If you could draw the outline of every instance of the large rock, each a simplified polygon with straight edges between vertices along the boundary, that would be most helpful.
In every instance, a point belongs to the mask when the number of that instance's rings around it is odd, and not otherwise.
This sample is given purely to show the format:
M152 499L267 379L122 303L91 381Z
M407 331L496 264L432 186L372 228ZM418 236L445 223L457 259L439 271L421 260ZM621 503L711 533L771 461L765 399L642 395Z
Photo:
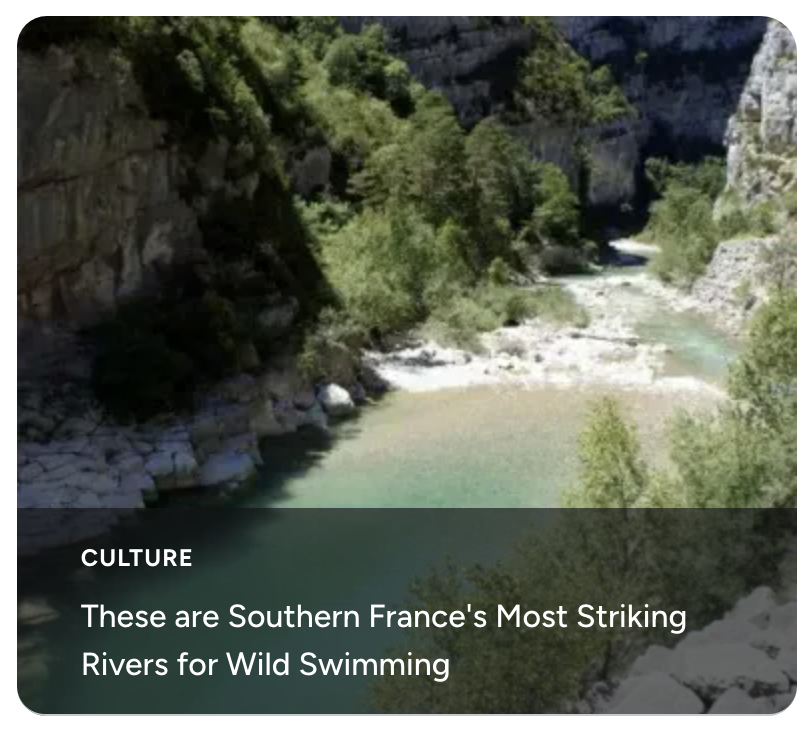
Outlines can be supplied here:
M205 462L200 471L200 484L206 487L229 486L243 482L252 476L256 471L254 463L250 456L246 453L229 450L212 456Z
M773 705L765 698L754 698L739 688L731 688L721 695L708 711L711 714L765 714L774 712Z
M287 430L280 422L274 410L273 404L269 400L265 400L252 411L249 424L250 428L258 438L262 438L284 434Z
M335 384L329 384L320 388L317 394L317 398L327 414L332 417L345 417L350 415L355 411L356 407L348 391L342 387Z
M727 619L751 623L762 629L767 627L771 615L778 607L775 594L770 588L762 586L753 590L751 594L739 600L731 611L726 615Z
M704 704L696 695L669 676L661 672L654 672L648 675L627 680L618 690L616 703L611 702L607 713L614 714L697 714L703 712Z
M661 672L667 669L673 655L673 651L662 646L654 645L648 648L645 653L635 660L630 671L630 676L642 676L654 672Z
M746 645L734 643L719 643L697 647L677 648L669 666L669 673L682 684L692 690L703 699L713 701L729 689L739 687L754 696L783 693L789 691L789 680L778 665L764 653Z

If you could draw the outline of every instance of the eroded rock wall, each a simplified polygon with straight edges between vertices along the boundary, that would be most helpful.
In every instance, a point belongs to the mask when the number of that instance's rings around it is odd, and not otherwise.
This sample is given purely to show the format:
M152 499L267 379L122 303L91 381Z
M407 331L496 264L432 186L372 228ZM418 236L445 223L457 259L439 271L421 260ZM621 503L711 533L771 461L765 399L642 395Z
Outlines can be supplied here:
M127 66L110 53L52 47L41 56L18 51L18 319L29 321L65 320L77 324L88 323L114 307L119 300L140 290L199 240L196 214L181 198L183 173L178 150L165 142L166 126L150 118L142 94Z
M754 55L765 32L768 19L759 17L674 16L638 17L602 16L557 16L553 19L572 47L596 66L607 64L640 114L639 120L627 120L590 133L592 175L588 193L592 205L613 206L631 202L638 193L641 164L649 155L667 155L686 160L702 154L721 153L729 117L738 103ZM417 77L429 87L441 90L452 102L463 124L470 126L486 116L500 112L514 90L519 60L530 48L532 38L519 17L433 16L429 17L361 16L340 18L346 29L353 31L375 21L387 29L392 50L403 57ZM541 119L519 129L540 157L560 165L574 179L578 173L578 162L569 147L569 131L551 128Z
M726 131L727 155L727 191L734 194L747 205L783 196L797 185L797 51L795 41L790 31L778 21L771 21L755 59L735 113L730 120Z

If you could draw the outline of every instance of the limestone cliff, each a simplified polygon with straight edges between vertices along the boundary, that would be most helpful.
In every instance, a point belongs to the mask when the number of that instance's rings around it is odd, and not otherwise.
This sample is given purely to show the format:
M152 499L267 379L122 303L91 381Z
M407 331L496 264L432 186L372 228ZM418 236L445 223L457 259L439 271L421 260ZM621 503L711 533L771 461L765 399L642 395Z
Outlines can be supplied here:
M556 17L557 26L577 51L596 65L609 64L629 99L640 112L640 138L646 156L669 154L681 159L721 149L729 118L735 109L750 70L751 62L765 32L768 19L760 17L674 16L634 17L612 16Z
M592 132L590 145L592 165L589 198L594 205L616 205L630 202L637 192L642 163L649 155L667 155L680 159L721 152L728 120L735 109L752 60L766 29L766 17L682 17L557 16L553 19L569 43L595 66L607 64L640 114L638 122L627 121ZM355 30L367 23L379 22L387 28L392 49L406 60L417 77L429 87L441 89L453 103L462 121L469 126L488 114L498 113L513 91L519 60L530 47L531 37L519 17L434 16L430 17L371 16L340 18L343 26ZM520 130L540 156L557 163L572 175L574 164L567 130L551 129L540 120Z
M720 214L733 207L749 209L760 205L782 228L777 235L765 238L750 237L746 239L720 243L705 273L693 286L692 295L718 315L720 320L730 331L741 332L751 315L767 298L775 283L795 287L797 275L795 217L797 178L797 66L795 42L789 30L777 21L771 20L761 46L753 61L751 70L736 111L730 119L726 135L728 148L726 188L716 205Z
M18 318L34 320L65 319L82 324L114 306L119 299L141 289L199 239L195 213L181 198L182 170L177 148L165 142L166 124L151 119L140 91L126 65L117 65L110 54L83 49L80 53L53 46L43 56L18 51Z
M727 153L727 187L747 205L782 196L794 189L797 183L796 163L797 157L797 53L794 39L790 31L778 21L771 21L755 59L736 111L729 123L726 135Z

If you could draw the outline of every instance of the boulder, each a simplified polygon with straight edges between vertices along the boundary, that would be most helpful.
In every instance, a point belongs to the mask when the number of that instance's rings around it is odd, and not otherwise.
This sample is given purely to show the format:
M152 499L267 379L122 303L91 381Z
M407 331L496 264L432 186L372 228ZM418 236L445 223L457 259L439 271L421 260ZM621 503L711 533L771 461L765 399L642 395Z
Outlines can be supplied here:
M628 680L619 689L619 700L616 704L610 703L607 713L614 714L698 714L704 710L703 702L692 692L667 675L661 672L654 672L648 675ZM622 688L628 684L627 689Z
M793 649L782 649L779 653L776 659L776 663L781 670L789 679L793 683L797 684L797 650Z
M772 698L773 711L777 713L782 711L789 707L794 700L796 693L796 687L794 687L789 693L778 695Z
M286 430L277 418L272 403L267 400L254 409L251 416L249 425L252 432L259 438L284 434Z
M173 475L175 469L173 457L171 452L159 452L149 457L145 466L147 473L154 478L162 478Z
M44 471L43 467L35 462L18 468L17 477L18 482L31 482L41 476Z
M669 673L681 683L689 688L702 698L709 701L717 700L728 689L738 687L755 696L783 693L789 690L789 680L776 663L761 651L739 643L717 643L696 647L677 648L669 664Z
M252 476L256 469L253 461L248 454L230 450L213 455L202 466L199 480L201 485L206 487L223 486L241 482Z
M317 399L328 415L332 417L345 417L350 415L355 411L356 407L348 391L337 384L332 383L320 388L317 394Z
M176 453L173 458L174 462L175 484L178 488L194 486L197 482L198 465L193 455L186 453Z
M122 476L119 486L119 492L122 494L139 494L156 490L155 482L149 475L143 472L135 472Z
M795 650L797 647L797 638L789 636L779 630L772 628L768 628L763 630L758 630L749 637L749 645L763 652L772 658L776 658L782 650Z
M709 714L765 714L774 712L773 707L769 700L765 698L754 698L739 688L731 688L721 695L708 711Z
M777 608L776 598L772 590L767 587L759 587L746 597L741 599L727 615L725 619L739 620L752 623L761 628L766 628L772 612Z
M797 637L797 602L791 602L774 609L769 618L769 626L770 628L781 632L788 636Z
M673 651L662 646L652 645L633 664L630 671L630 676L642 676L657 671L665 671L667 668L673 654Z
M304 412L305 425L308 425L327 432L329 429L328 418L319 402L314 402L309 409Z
M680 644L680 648L693 647L699 647L712 643L735 643L740 642L749 643L756 633L760 632L758 628L751 623L732 618L713 622L700 631L691 631Z

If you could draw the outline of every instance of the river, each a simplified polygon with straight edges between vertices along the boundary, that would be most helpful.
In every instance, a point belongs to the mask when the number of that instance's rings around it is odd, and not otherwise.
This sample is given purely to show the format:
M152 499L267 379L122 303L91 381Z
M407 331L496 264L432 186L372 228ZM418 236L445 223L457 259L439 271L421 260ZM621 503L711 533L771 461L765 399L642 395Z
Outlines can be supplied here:
M567 280L566 287L587 288L589 297L608 298L612 312L641 337L665 346L657 378L645 388L596 383L522 385L509 383L471 385L461 388L393 393L333 429L331 433L303 432L267 441L262 450L266 466L251 489L233 501L245 508L556 508L563 489L578 479L577 438L590 402L601 395L614 395L638 427L646 455L662 461L665 430L675 408L702 408L714 402L696 383L719 387L736 347L699 317L670 311L635 284L636 271L596 278ZM404 600L408 580L444 551L464 560L490 560L501 553L515 532L516 514L508 512L503 521L477 519L477 543L470 542L471 525L430 523L428 513L398 512L404 519L360 519L363 513L339 512L313 526L313 512L269 511L268 520L246 523L227 517L193 540L203 570L157 586L153 577L138 573L101 583L103 572L69 573L57 589L42 586L35 575L20 584L19 686L22 696L37 712L139 711L138 700L149 699L148 711L352 711L361 708L366 687L364 678L328 679L294 677L262 695L253 683L225 675L214 686L188 679L157 687L144 677L89 682L79 675L82 652L102 648L113 658L142 657L142 641L137 632L106 633L96 647L88 648L77 610L81 602L101 602L118 609L187 607L204 609L218 602L269 603L261 588L286 587L286 602L317 608L363 608L374 602L390 604ZM331 635L323 653L341 657L351 646L355 655L381 658L395 637L391 632ZM277 653L302 645L294 633L252 636L250 649ZM212 637L206 650L213 655L235 649L235 642ZM145 517L152 533L173 530ZM606 280L620 276L630 281L606 285ZM174 645L165 643L167 659Z

